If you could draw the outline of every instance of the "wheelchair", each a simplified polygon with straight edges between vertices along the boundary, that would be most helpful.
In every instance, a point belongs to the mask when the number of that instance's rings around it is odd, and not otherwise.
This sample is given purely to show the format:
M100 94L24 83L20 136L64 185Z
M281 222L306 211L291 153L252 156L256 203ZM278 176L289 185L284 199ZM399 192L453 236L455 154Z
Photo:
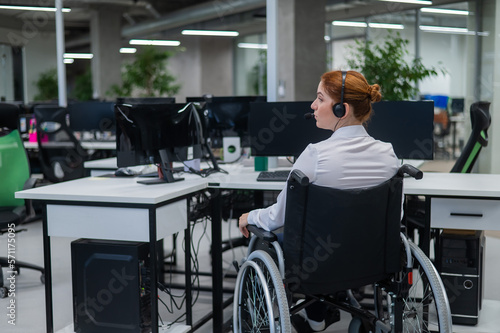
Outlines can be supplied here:
M375 332L452 332L451 313L445 289L441 280L430 259L414 244L405 237L401 221L402 187L405 173L420 180L422 172L410 165L403 165L394 177L377 186L366 188L342 190L310 184L308 178L299 170L293 170L287 183L287 198L282 246L276 234L253 226L247 227L252 234L247 256L239 267L235 286L233 306L233 332L292 332L292 318L297 318L297 313L314 302L321 302L338 312L342 310L352 315L348 333ZM368 290L361 298L359 290Z

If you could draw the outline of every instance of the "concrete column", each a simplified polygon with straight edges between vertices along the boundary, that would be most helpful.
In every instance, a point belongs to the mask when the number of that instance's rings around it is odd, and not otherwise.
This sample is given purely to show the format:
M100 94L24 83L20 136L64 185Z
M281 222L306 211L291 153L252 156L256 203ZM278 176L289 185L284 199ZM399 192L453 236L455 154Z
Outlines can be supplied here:
M233 95L234 88L233 81L233 53L234 41L232 38L220 37L203 37L200 42L201 60L201 94L211 94L215 96L228 96Z
M92 62L92 70L93 98L100 99L111 98L106 96L106 93L113 84L121 84L121 59L119 51L121 46L121 24L122 12L120 7L112 6L104 6L94 9L93 11L90 23L91 51L94 55Z
M290 101L313 100L315 96L320 77L327 70L326 59L326 46L324 38L325 32L325 0L318 0L313 2L306 0L278 0L278 14L276 27L277 31L277 43L278 93L277 100Z

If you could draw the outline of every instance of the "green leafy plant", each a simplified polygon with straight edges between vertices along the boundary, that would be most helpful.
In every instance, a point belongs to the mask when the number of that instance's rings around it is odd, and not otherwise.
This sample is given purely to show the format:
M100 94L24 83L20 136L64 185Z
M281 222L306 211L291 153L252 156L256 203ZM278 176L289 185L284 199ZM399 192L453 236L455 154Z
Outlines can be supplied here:
M414 99L419 93L417 86L418 82L425 78L436 76L440 73L447 73L443 67L425 67L419 58L408 62L404 59L409 55L408 47L409 41L400 37L398 33L395 36L389 34L382 43L375 44L371 41L364 41L356 40L356 44L352 48L352 53L350 58L347 62L349 67L362 73L370 84L376 83L380 84L383 100L405 100Z
M46 71L41 73L40 73L39 77L35 84L38 90L38 94L35 95L34 98L35 101L48 100L53 100L58 98L58 92L57 69L50 69Z
M249 74L249 80L252 88L255 95L265 95L267 92L267 50L259 50L259 58L256 63L252 68Z
M167 71L167 60L175 53L166 51L160 51L157 47L150 46L144 48L136 54L135 59L132 63L126 64L122 73L122 85L113 85L107 93L108 95L121 96L132 96L132 93L138 93L140 97L157 96L171 96L177 93L180 89L180 85L175 83L176 78Z
M75 83L72 94L76 99L82 101L86 101L91 100L93 96L92 81L92 75L89 67L83 74L78 76L75 80Z

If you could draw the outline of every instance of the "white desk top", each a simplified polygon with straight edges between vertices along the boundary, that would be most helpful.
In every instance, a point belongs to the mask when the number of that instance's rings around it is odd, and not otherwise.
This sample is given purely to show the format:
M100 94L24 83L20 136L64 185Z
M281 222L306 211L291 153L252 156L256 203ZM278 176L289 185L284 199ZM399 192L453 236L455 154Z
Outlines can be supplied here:
M193 175L183 175L187 180L171 183L149 185L137 184L137 178L121 177L91 177L74 180L17 192L15 193L16 198L47 200L97 202L127 203L144 204L156 204L170 200L206 188L206 179Z
M404 183L404 194L421 195L450 196L462 196L500 198L500 174L473 174L451 173L441 173L425 172L423 179L417 180L410 178L405 178Z
M116 141L79 141L83 149L90 150L112 150L116 149ZM38 143L34 142L24 141L23 143L26 149L38 149ZM47 144L56 147L62 146L60 147L74 146L69 141L68 143L62 142L57 142L53 143L49 143Z

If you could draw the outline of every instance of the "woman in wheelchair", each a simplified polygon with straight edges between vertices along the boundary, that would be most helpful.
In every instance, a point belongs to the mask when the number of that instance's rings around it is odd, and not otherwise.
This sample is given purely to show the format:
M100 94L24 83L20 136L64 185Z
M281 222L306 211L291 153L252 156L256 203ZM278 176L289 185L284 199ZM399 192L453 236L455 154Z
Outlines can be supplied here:
M316 100L311 104L317 127L333 131L331 137L321 142L308 145L293 166L286 187L279 195L275 204L263 209L257 209L242 215L239 220L239 229L246 238L250 236L249 228L259 238L250 242L248 257L239 270L234 303L234 332L282 331L291 331L290 316L296 314L301 315L309 326L298 331L323 331L328 321L326 304L354 313L349 332L390 331L403 331L418 332L417 327L428 329L428 321L437 314L404 305L409 296L400 285L393 291L395 281L401 280L401 269L401 264L406 265L406 271L413 270L411 257L420 256L417 272L423 267L430 271L431 277L425 276L424 293L431 291L433 304L426 299L419 309L428 310L430 304L436 305L434 290L442 285L428 258L407 242L400 240L400 227L402 192L402 176L399 163L391 144L378 141L368 135L363 125L371 116L371 103L382 100L378 84L369 85L363 75L354 71L334 71L323 74L318 86ZM375 312L363 309L353 297L341 305L336 302L338 292L371 284L386 279L388 284L376 284L374 288ZM440 319L436 326L442 332L447 332L448 319ZM253 251L261 242L268 251ZM268 232L282 227L285 232L276 234ZM395 315L412 319L394 320ZM440 297L439 303L448 303ZM297 303L297 295L303 296ZM353 295L350 291L341 294Z

